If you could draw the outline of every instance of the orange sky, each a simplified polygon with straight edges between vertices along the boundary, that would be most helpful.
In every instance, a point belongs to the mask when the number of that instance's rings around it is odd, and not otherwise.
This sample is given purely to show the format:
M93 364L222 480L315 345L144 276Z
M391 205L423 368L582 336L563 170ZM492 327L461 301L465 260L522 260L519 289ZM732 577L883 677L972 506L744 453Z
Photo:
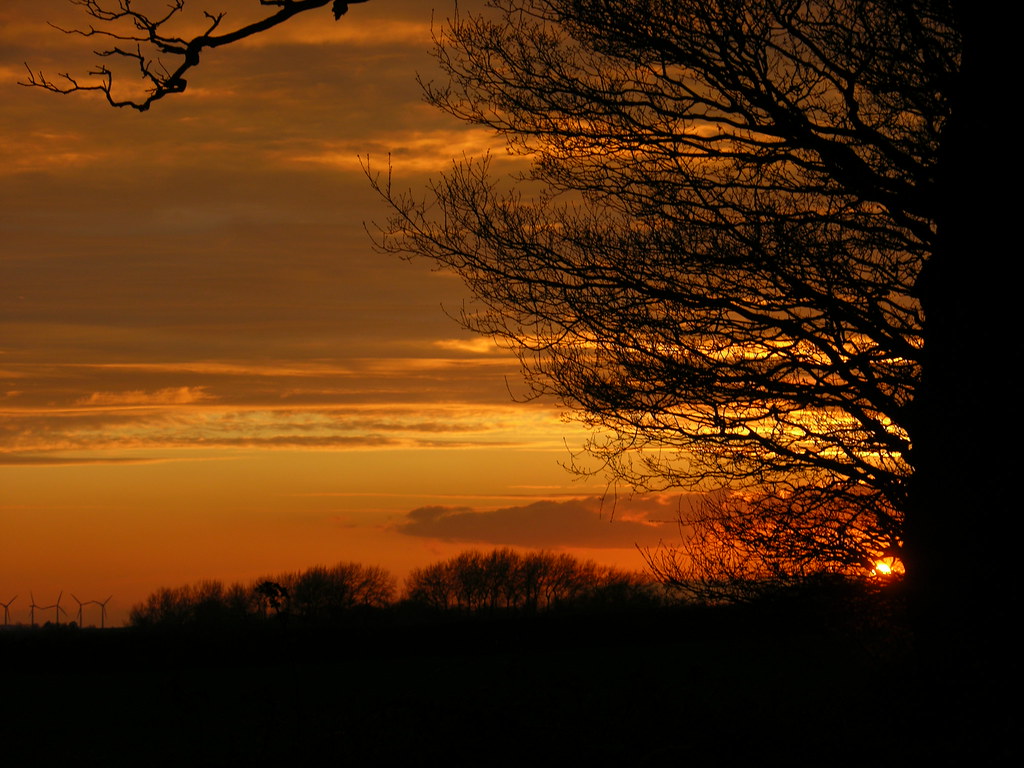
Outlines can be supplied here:
M26 60L35 70L86 72L89 45L46 27L47 19L74 25L77 11L64 0L6 0L0 8L0 292L0 603L17 594L11 619L26 621L30 591L41 605L54 602L60 590L86 600L114 595L110 611L117 618L153 588L211 578L239 580L320 563L354 560L403 572L474 545L560 548L633 569L643 565L633 545L673 538L676 526L648 522L673 519L675 500L618 498L614 521L596 497L607 489L601 479L576 480L560 466L585 436L550 404L515 404L508 391L523 391L515 359L463 331L446 315L467 297L457 279L373 251L363 224L387 216L359 166L360 155L380 166L391 153L396 183L416 189L458 153L484 151L493 139L422 104L415 75L437 76L429 54L431 14L447 16L454 3L386 0L357 5L337 24L323 8L249 43L206 54L186 93L160 102L148 114L112 110L90 96L61 97L18 86ZM256 5L255 0L190 0L190 4L235 12Z

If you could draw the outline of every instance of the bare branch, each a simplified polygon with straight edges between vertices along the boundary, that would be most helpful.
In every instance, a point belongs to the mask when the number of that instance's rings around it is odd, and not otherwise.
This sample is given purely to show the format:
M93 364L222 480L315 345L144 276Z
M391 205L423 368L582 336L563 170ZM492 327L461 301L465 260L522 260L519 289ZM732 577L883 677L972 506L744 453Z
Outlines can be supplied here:
M187 0L172 0L162 16L151 16L135 9L132 0L116 0L116 6L110 6L100 0L68 0L73 4L81 7L86 15L100 23L81 29L68 29L50 24L64 34L111 39L111 46L94 51L97 57L128 63L137 69L145 88L145 97L122 97L114 94L114 70L102 63L87 73L99 80L86 84L65 71L53 79L25 64L29 76L19 85L39 88L62 95L93 91L102 93L109 105L145 111L155 102L170 94L184 92L187 86L186 73L198 65L203 51L227 45L271 29L299 14L329 5L336 20L346 13L350 4L368 0L259 0L260 5L274 10L263 18L225 32L220 32L227 13L202 11L207 24L201 33L188 39L167 33L168 27L180 20ZM119 42L134 44L123 47Z

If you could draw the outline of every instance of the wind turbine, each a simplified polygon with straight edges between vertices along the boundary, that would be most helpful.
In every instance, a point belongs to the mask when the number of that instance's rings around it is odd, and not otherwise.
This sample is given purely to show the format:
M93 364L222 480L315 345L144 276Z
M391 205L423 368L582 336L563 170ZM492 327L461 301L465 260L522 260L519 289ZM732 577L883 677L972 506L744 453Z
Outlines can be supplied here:
M18 595L15 596L5 603L0 603L4 609L4 626L8 626L9 620L9 608L12 603L17 599Z
M111 595L103 601L92 601L100 606L101 612L101 629L105 628L106 606L112 597Z
M41 606L37 606L34 601L34 595L30 590L30 601L31 599L30 608L30 626L35 627L35 622L34 613L36 608Z
M33 605L33 608L37 608L41 611L45 611L51 608L59 608L55 603L50 605ZM34 616L34 612L33 617L32 623L35 627Z
M60 605L61 598L62 598L63 593L61 590L56 602L53 606L49 606L55 608L55 623L58 627L60 624L60 613L63 611L66 617L68 613L62 609Z
M70 593L72 597L78 605L77 618L77 623L80 629L83 625L83 605L94 601L88 601L84 603L75 596L74 593Z
M55 609L55 616L56 624L59 625L60 612L63 610L66 616L66 611L60 607L60 602L63 593L61 591L55 604L47 605L39 605L34 603L34 596L32 597L31 614L31 618L32 626L35 626L34 612L35 608L41 611L45 611L52 608Z

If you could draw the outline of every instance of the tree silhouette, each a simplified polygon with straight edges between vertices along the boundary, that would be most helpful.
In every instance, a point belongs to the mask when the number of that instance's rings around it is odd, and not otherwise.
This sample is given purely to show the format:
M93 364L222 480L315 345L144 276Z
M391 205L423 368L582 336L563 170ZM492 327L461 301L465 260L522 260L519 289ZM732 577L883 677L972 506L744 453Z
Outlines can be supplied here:
M384 249L425 256L461 275L479 301L462 314L468 328L502 338L519 353L535 395L553 395L598 433L587 447L604 468L638 487L727 489L728 513L713 518L719 541L749 553L769 570L792 575L811 569L866 572L882 556L903 556L907 482L913 471L907 414L920 381L924 322L916 283L935 244L935 182L940 136L949 112L949 82L959 66L959 38L944 4L832 2L568 2L564 0L498 0L494 15L456 16L438 38L437 56L450 80L427 88L428 101L463 120L492 127L533 161L526 185L510 187L492 175L487 160L461 163L434 185L426 201L380 186L397 213L379 235Z
M263 580L253 588L253 593L260 606L261 613L266 616L269 609L273 609L275 617L287 609L289 598L289 593L287 588L271 580Z
M331 567L315 566L298 573L278 577L278 581L287 588L289 596L289 610L297 617L313 622L336 621L355 608L382 607L391 602L395 588L394 578L385 569L353 563L342 563Z
M553 395L598 434L588 446L602 468L640 488L701 487L720 490L723 502L695 519L697 533L729 562L741 561L762 575L801 576L817 570L865 572L875 560L896 558L906 566L915 623L928 642L983 665L1006 655L1008 586L1019 581L1006 515L1019 504L1005 479L1015 476L1013 435L1001 413L1022 361L1017 300L1005 267L1005 244L1016 241L1006 179L1016 179L1013 152L994 162L983 141L1014 40L980 5L960 0L830 0L822 2L704 0L492 0L487 14L455 16L438 35L436 54L448 81L425 86L428 101L464 121L493 128L532 163L524 177L497 178L486 161L457 163L422 199L393 190L388 176L374 178L396 213L378 235L383 250L425 257L461 275L477 300L462 313L466 327L502 339L519 354L535 395Z
M204 581L194 585L158 589L130 611L129 623L136 627L220 627L239 624L254 619L268 619L268 609L273 609L275 615L289 615L314 625L341 621L355 609L382 608L392 602L395 590L395 578L383 568L352 563L340 563L332 567L316 566L301 571L260 579L252 585L232 584L225 586L221 581Z
M193 585L170 588L161 588L152 593L142 602L132 607L129 616L129 624L136 627L178 628L191 626L198 627L220 627L238 623L245 620L252 608L249 591L236 584L228 586L217 580L206 580Z
M521 179L496 178L485 161L457 163L422 199L393 190L388 176L375 179L396 213L377 240L384 250L425 257L461 275L477 300L462 313L466 327L501 338L519 354L535 395L553 395L597 433L588 446L602 468L640 488L701 487L721 492L686 528L725 567L741 563L747 573L788 579L819 571L866 572L876 560L896 558L906 567L914 623L939 653L983 661L1005 656L1015 536L999 535L1017 502L1007 484L1016 450L999 414L1022 360L1015 298L1003 259L1015 217L1001 188L1016 175L982 151L990 106L1014 41L976 4L955 0L712 1L494 0L489 14L457 16L440 32L435 52L448 81L425 86L429 102L463 120L493 128L533 164Z
M638 574L598 565L591 561L580 561L570 555L542 551L520 554L506 547L486 552L468 551L446 560L410 572L405 585L406 599L413 603L440 610L454 610L489 613L512 610L532 612L590 602L607 606L627 605L633 602L656 603L650 580Z

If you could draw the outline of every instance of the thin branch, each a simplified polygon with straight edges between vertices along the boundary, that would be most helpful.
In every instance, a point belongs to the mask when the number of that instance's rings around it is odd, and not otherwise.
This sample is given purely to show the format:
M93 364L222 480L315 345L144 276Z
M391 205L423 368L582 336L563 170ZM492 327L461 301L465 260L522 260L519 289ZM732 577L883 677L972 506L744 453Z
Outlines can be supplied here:
M92 91L102 93L109 106L146 111L155 102L170 94L183 92L187 87L186 73L198 65L203 51L227 45L271 29L299 14L329 5L336 20L346 13L350 4L368 1L360 0L258 0L261 6L276 9L266 17L217 35L227 13L202 11L208 23L203 33L189 39L165 34L166 26L185 10L185 0L172 0L163 16L152 17L134 9L131 0L118 0L115 8L97 0L68 0L73 4L81 7L87 15L102 25L80 29L67 29L51 24L56 29L66 34L90 38L97 37L135 44L124 47L115 42L110 47L94 51L98 58L133 63L146 86L144 98L132 97L123 98L115 95L113 69L101 63L87 73L99 82L86 83L67 72L61 72L53 79L25 64L28 75L19 85L39 88L62 95ZM174 64L164 64L164 57L173 57ZM119 29L128 24L135 32Z

